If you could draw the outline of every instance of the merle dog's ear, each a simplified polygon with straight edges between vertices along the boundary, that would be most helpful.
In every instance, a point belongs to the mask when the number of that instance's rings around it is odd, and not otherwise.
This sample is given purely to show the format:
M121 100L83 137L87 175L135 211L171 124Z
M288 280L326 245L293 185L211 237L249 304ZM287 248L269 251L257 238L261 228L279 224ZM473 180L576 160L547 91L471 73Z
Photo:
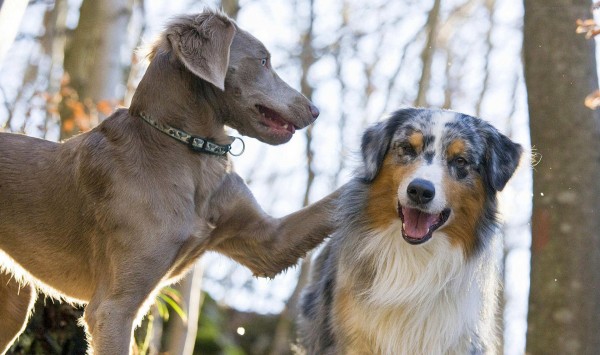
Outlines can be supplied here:
M486 124L487 147L484 165L485 172L490 186L494 191L502 191L518 166L522 152L522 147L518 144L512 141L493 127Z
M388 126L388 121L384 121L371 126L365 132L362 137L361 149L362 153L364 170L363 179L366 182L372 182L378 174L390 144L390 136Z
M365 182L372 182L377 175L380 169L390 145L392 139L396 131L404 122L412 117L418 115L425 110L414 108L404 108L396 111L386 120L375 124L368 128L363 135L361 147L363 158L364 172L362 177Z
M224 91L224 84L230 57L230 47L236 32L234 22L223 13L206 11L193 19L177 20L172 23L171 28L175 30L170 32L167 36L176 55L189 71Z

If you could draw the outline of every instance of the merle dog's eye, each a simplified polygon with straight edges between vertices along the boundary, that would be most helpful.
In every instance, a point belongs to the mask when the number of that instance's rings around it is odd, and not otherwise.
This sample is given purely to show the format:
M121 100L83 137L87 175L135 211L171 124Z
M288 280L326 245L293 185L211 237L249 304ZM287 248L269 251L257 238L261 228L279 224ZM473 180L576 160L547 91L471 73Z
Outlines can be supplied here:
M458 157L454 159L454 163L457 167L462 168L466 167L468 165L468 161L464 158L462 157Z
M416 154L416 153L412 145L408 143L403 143L399 144L400 151L398 152L402 155L407 155L411 156Z
M262 60L261 58L261 64L262 66L266 66L268 62L268 59L267 58L263 58Z

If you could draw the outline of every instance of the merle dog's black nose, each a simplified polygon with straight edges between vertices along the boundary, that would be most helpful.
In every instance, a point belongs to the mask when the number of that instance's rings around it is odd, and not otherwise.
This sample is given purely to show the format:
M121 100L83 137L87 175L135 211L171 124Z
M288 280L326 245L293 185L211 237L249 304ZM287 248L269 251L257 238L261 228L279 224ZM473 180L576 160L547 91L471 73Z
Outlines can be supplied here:
M415 179L408 185L407 189L407 193L410 199L414 202L421 204L425 204L431 201L435 196L435 187L430 181L422 179Z
M310 104L309 108L312 116L316 119L319 116L320 112L318 108L314 105Z

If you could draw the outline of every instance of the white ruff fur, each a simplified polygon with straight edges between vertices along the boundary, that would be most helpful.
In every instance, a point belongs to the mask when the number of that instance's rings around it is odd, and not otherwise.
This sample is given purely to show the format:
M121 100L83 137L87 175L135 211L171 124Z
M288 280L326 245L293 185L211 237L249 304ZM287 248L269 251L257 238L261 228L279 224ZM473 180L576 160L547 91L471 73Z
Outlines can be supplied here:
M366 295L366 301L358 301L360 310L353 312L358 319L353 323L361 327L360 332L369 339L373 351L379 354L468 354L471 347L471 335L481 333L482 297L488 285L495 284L488 279L494 277L482 269L482 257L466 260L462 249L451 246L446 236L441 232L434 233L431 240L422 245L411 245L404 241L401 235L401 221L393 223L386 231L374 233L363 240L361 257L376 259L376 276Z

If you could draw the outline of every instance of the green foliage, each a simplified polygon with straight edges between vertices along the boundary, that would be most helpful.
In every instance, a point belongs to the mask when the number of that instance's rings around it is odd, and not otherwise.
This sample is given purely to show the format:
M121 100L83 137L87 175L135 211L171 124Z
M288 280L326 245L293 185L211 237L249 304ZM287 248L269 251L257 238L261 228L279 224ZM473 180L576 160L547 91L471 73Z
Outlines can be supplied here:
M195 354L209 355L218 354L230 355L257 354L269 354L274 341L273 337L280 315L270 314L261 314L250 312L242 312L218 303L205 293L200 316L194 351Z
M168 322L170 318L170 310L174 311L184 322L187 322L187 316L182 307L184 300L183 300L179 291L171 287L167 286L160 290L157 296L156 295L154 306L155 306L160 317L164 323ZM154 316L150 311L145 317L140 327L136 330L134 335L139 355L145 355L148 353L153 334Z
M187 316L185 312L181 307L181 305L183 302L181 295L179 291L171 287L166 287L161 290L156 299L156 305L158 309L159 314L164 321L169 321L169 311L168 306L184 321L182 322L187 322Z
M220 307L208 294L204 294L203 301L194 350L194 354L211 355L242 355L246 354L239 345L238 346L232 333L227 331L227 321L223 307Z

